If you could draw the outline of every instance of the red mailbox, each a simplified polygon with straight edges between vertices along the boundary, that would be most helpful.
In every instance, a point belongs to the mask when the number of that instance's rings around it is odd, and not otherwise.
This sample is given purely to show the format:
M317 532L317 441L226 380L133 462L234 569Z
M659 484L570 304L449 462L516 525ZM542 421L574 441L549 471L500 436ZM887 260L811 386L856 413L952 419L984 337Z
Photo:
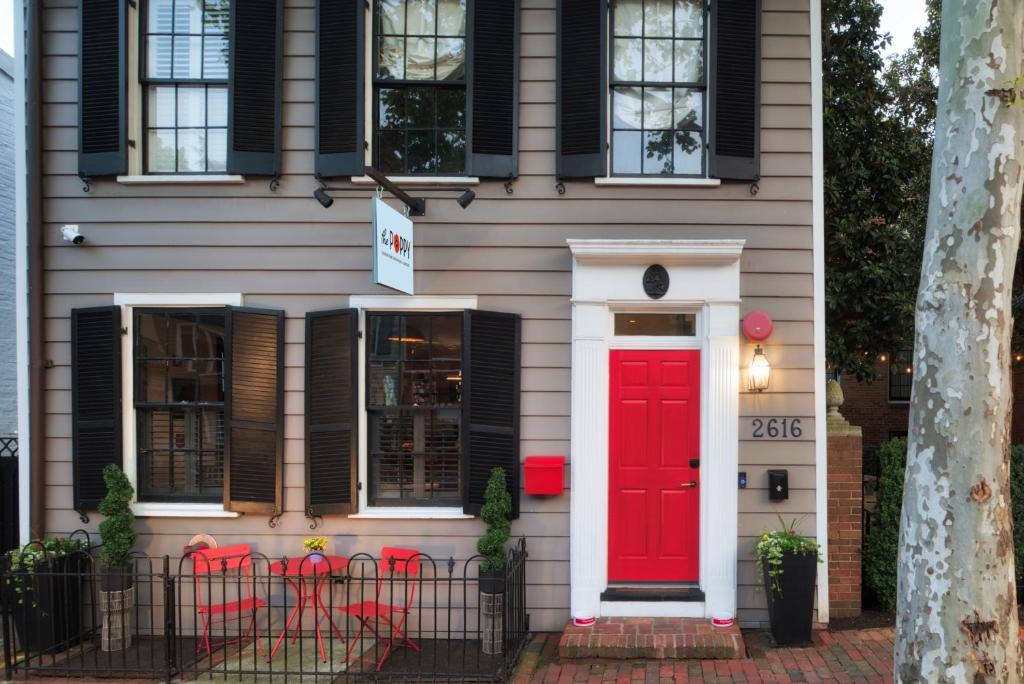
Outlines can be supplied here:
M525 493L529 495L559 495L563 493L564 456L527 456L525 460Z

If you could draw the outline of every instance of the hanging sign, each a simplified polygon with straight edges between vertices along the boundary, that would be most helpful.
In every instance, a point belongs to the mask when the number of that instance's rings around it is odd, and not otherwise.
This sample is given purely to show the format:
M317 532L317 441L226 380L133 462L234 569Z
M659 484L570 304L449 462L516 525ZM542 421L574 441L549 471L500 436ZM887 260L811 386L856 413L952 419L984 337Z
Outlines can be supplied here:
M374 282L400 291L410 295L414 294L414 265L413 222L379 198L372 198L373 262L373 276Z

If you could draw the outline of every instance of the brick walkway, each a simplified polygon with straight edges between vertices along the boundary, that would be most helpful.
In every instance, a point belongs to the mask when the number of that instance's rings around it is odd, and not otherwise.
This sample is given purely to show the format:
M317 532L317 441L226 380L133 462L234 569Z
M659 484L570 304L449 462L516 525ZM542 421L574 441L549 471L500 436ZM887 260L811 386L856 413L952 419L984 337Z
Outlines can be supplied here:
M647 661L579 660L560 660L558 656L559 634L538 634L528 647L512 680L514 684L586 682L592 684L600 682L642 682L655 684L681 682L719 683L844 682L875 683L891 682L894 629L886 628L838 632L819 631L815 633L813 646L806 648L773 648L764 632L744 632L749 658L735 660Z

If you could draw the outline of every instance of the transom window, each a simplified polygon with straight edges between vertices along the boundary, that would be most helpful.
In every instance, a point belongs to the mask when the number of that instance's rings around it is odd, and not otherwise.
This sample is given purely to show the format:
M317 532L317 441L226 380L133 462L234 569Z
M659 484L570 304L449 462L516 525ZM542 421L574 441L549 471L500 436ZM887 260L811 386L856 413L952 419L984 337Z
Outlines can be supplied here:
M895 402L906 402L910 401L913 379L913 354L911 350L904 350L896 353L891 356L889 368L889 400Z
M461 505L460 489L462 360L462 313L367 313L367 369L366 404L369 420L369 504L374 505Z
M405 175L462 175L466 166L466 0L375 0L374 41L375 167L388 174Z
M615 0L613 7L611 65L612 115L612 175L648 175L703 176L705 171L705 108L706 86L705 63L705 8L702 0Z
M144 18L143 79L145 107L145 168L147 173L222 173L226 170L227 144L228 23L229 19L229 0L149 0Z
M217 308L204 309L134 309L134 397L139 500L173 502L220 502L223 494L224 433L224 370L225 310Z

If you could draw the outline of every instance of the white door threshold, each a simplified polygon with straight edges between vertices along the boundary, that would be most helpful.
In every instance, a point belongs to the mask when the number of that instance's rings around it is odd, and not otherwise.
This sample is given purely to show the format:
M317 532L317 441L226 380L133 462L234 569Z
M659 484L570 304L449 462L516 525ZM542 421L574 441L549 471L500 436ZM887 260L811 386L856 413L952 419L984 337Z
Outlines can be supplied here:
M605 617L665 617L702 618L706 616L704 602L688 601L602 601L600 605L600 616Z

